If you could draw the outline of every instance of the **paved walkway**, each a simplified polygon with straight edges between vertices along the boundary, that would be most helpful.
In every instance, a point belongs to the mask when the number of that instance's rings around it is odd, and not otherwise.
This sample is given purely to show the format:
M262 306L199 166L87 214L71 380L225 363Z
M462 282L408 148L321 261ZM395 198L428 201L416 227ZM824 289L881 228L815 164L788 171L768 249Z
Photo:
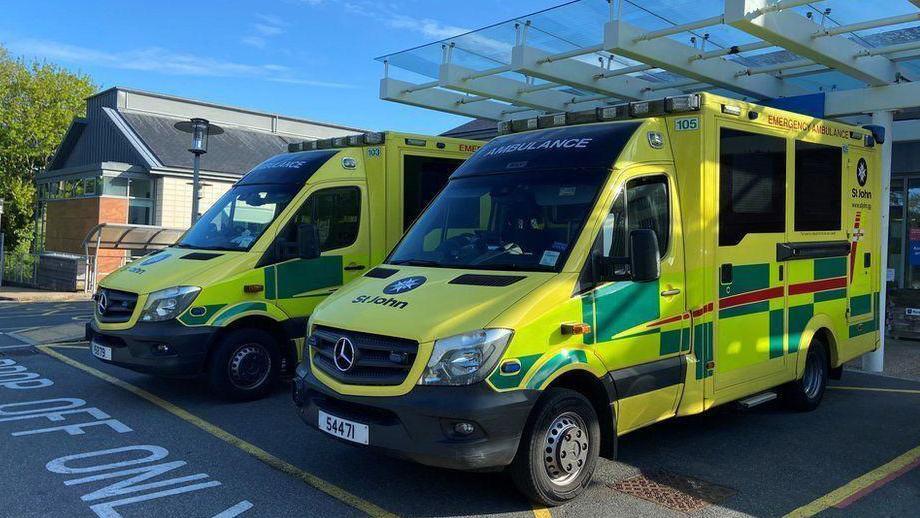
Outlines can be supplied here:
M81 292L58 292L28 288L5 286L0 287L0 300L6 301L29 302L54 302L77 301L89 300L92 294Z

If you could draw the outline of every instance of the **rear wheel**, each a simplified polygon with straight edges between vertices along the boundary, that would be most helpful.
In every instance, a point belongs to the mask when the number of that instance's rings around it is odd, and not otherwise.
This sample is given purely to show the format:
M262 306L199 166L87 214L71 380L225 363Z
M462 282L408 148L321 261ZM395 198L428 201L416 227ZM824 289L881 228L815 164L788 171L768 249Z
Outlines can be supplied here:
M280 371L281 359L277 342L271 334L259 329L244 329L232 330L220 339L208 365L208 380L211 391L215 394L235 401L247 401L261 398L268 394L276 384Z
M511 467L512 478L519 489L533 501L549 506L560 505L573 499L583 492L592 479L598 458L600 442L600 431L597 415L592 405L582 394L568 389L555 388L547 390L534 409L522 436L516 457Z
M789 384L785 388L786 403L795 410L804 411L811 411L818 407L823 397L826 387L829 374L829 364L827 346L821 340L816 340L808 347L804 372L802 378Z

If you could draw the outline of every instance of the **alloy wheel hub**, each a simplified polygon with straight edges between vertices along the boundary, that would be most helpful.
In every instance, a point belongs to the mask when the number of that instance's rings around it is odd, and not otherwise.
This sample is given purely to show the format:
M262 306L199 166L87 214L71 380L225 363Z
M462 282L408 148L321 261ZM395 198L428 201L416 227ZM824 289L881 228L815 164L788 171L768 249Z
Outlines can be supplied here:
M565 485L573 481L580 473L587 461L588 455L589 440L583 420L576 414L568 412L557 417L550 426L544 438L544 448L543 452L544 466L549 476L556 485Z

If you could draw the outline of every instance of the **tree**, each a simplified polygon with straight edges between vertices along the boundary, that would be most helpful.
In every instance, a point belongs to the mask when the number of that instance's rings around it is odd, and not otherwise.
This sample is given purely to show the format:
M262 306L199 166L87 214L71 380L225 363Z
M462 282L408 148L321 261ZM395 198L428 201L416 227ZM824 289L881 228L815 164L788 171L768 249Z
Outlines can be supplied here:
M35 188L35 174L46 167L74 117L85 114L85 99L97 89L88 76L71 72L59 66L43 61L27 61L14 58L0 45L0 198L5 199L2 227L6 235L8 248L27 249L32 241L33 225L32 218L36 195Z

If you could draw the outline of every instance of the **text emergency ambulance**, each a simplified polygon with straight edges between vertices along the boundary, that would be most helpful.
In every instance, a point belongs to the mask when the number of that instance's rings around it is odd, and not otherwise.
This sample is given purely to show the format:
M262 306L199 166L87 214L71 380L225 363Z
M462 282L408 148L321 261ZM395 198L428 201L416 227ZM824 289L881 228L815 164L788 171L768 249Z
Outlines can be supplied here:
M308 317L319 301L385 258L411 223L447 182L450 175L482 142L394 133L369 133L292 145L303 151L278 155L255 167L215 203L174 246L139 259L104 278L95 296L96 311L86 330L93 354L103 361L143 372L165 375L193 375L205 373L214 392L235 399L254 399L267 393L283 368L293 369L299 359L297 339L302 343Z
M470 470L509 468L518 487L533 500L552 506L573 498L589 484L598 456L613 457L618 436L670 417L693 414L739 399L750 405L773 398L778 388L794 409L811 410L821 402L828 376L840 376L842 364L878 346L879 238L881 129L852 127L705 93L506 123L504 133L465 162L384 262L322 303L310 318L309 350L295 377L294 398L304 422L336 437L431 465Z

